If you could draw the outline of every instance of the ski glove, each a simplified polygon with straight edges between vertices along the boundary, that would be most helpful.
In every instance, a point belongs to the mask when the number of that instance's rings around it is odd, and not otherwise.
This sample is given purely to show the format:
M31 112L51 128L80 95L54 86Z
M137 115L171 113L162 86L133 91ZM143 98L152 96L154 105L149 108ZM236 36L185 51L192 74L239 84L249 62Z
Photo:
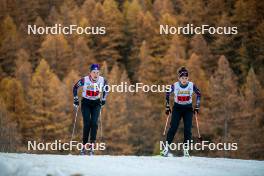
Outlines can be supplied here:
M103 100L101 102L101 106L104 106L106 102L107 101Z
M73 105L76 107L80 106L79 105L79 100L77 95L75 98L74 96L74 101Z
M166 110L165 111L166 115L168 115L172 112L171 111L169 104L167 102L166 106Z
M195 107L193 111L195 115L196 112L198 115L199 111L199 107Z

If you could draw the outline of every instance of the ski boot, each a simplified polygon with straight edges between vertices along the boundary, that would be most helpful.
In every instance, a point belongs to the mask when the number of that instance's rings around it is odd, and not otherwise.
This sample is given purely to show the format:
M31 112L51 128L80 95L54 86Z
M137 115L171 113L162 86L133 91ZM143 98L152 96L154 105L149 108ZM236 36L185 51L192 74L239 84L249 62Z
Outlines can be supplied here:
M169 149L170 148L166 147L160 152L160 155L164 157L168 157L169 155Z
M86 155L86 152L85 147L83 147L80 153L80 155Z
M187 149L184 149L183 152L183 156L186 157L190 157L189 152Z
M89 145L89 155L92 156L94 155L94 143L93 143Z

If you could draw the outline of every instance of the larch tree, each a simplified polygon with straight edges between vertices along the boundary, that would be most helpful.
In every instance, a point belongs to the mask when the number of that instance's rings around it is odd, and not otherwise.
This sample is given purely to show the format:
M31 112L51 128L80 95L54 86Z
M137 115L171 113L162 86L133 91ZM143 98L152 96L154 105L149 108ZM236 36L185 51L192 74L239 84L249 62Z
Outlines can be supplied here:
M147 93L140 91L129 95L128 103L127 107L134 107L132 108L128 108L128 116L127 120L131 123L129 138L129 142L132 146L134 155L149 155L156 154L156 147L161 139L162 129L162 123L164 119L160 119L160 109L156 109L154 102L147 96Z
M194 52L188 60L187 63L187 69L188 69L190 73L190 77L189 75L191 81L194 81L198 88L200 88L203 93L203 99L208 99L209 97L208 93L209 89L209 80L207 76L206 75L205 71L203 70L201 64L202 66L201 58L197 55ZM206 100L205 101L206 103Z
M202 67L206 72L211 74L215 69L217 66L217 61L213 55L212 55L209 47L203 36L199 34L197 34L191 39L190 44L189 55L193 54L191 53L196 53L199 57L200 55Z
M129 141L130 129L131 123L127 120L128 114L128 106L127 102L129 97L126 92L119 92L115 91L110 91L107 100L107 104L103 107L101 115L101 122L103 129L104 133L102 141L106 141L106 152L112 154L131 154L133 150L132 151L132 146ZM108 81L110 85L118 85L122 82L126 82L129 84L128 78L125 72L122 73L116 64L112 69L110 73L111 77ZM100 133L100 127L97 132Z
M6 107L10 114L9 115L10 120L15 122L17 125L17 131L21 133L24 126L23 126L26 122L25 123L26 107L26 103L24 91L22 85L18 80L14 78L10 78L6 77L1 82L0 88L1 92L0 94L4 101L5 101Z
M93 10L94 9L96 4L95 0L85 0L82 6L81 7L81 12L84 17L88 19L91 19L92 14Z
M232 8L230 7L228 7L228 3L225 2L225 0L208 0L208 2L205 9L206 10L207 18L207 24L216 26L219 25L219 21L222 15L226 12L228 8ZM230 12L229 10L228 12Z
M214 41L213 39L210 45L209 45L213 55L223 55L231 57L234 57L235 49L233 42L234 37L233 37L229 35L225 35L218 34L214 35ZM232 24L230 20L230 17L228 13L223 13L219 18L218 22L217 20L218 26L232 26Z
M198 56L194 52L188 60L186 65L189 72L189 77L190 81L194 82L194 83L199 89L201 93L201 101L199 117L200 128L203 129L203 137L208 138L206 139L210 138L210 133L209 129L211 124L207 122L210 121L209 109L211 97L209 93L209 81L208 77L205 72L202 68L201 64L202 66L201 58ZM193 103L195 103L197 98L193 98ZM195 104L193 104L193 107L195 107ZM196 96L197 95L193 96L196 97ZM196 135L196 134L197 133L193 134Z
M176 36L171 40L169 48L166 53L164 57L162 59L161 63L162 71L161 71L164 83L167 84L171 84L176 81L178 77L177 72L178 68L186 65L186 58L185 60L186 54L185 47L185 42L181 37L177 36Z
M184 24L184 25L188 24L201 25L205 22L207 17L205 11L205 2L202 0L191 0L187 1L183 0L180 0L179 2L181 9L181 13L179 18L180 24Z
M136 63L140 62L139 61L138 54L139 56L139 49L141 45L142 41L139 40L137 35L137 31L139 27L138 23L138 19L139 15L142 11L141 7L138 1L139 0L134 0L130 2L128 1L127 0L124 4L124 12L125 27L124 31L126 40L126 44L125 46L123 55L124 59L124 64L127 69L128 75L132 82L133 83L137 81L137 77L135 75L137 68L138 68Z
M78 24L79 11L78 7L75 1L73 0L64 0L62 4L59 9L59 13L62 14L61 17L63 24L63 25L68 26L74 24Z
M47 18L47 24L52 25L57 24L61 24L63 23L62 18L55 6L53 6L50 11L49 16Z
M159 27L157 22L150 12L145 12L147 13L140 12L138 18L138 26L137 34L139 41L146 41L149 45L150 52L151 56L156 57L161 57L163 56L166 49L166 41L165 41L167 38L159 34L159 30L158 29Z
M0 151L3 152L16 152L22 147L19 147L21 138L20 134L22 134L17 130L17 126L16 122L12 121L10 117L10 115L3 100L1 96L0 97L0 142L1 140Z
M160 73L160 67L156 67L160 65L161 58L155 58L150 55L150 51L148 43L145 41L143 41L141 46L139 55L140 63L136 76L138 81L147 84L151 84L158 83L159 80L156 78L160 77L158 76Z
M67 73L68 69L68 67L70 64L71 52L71 48L68 44L67 40L65 39L63 35L47 35L44 41L42 42L41 47L39 50L40 53L42 57L46 59L50 66L54 71L60 78L63 78L65 73Z
M79 23L81 19L82 19L80 15L81 13L78 6L77 5L75 0L64 0L62 4L59 9L60 18L63 26L69 26L74 24L79 26ZM72 35L64 35L64 37L67 41L70 46L73 46L74 44L74 42L79 35L77 32L73 32Z
M70 122L68 126L64 126L67 128L68 134L72 133L72 130L74 122L75 110L73 104L73 87L76 82L80 79L78 72L71 70L64 79L63 82L65 86L65 102L66 100L65 111L67 120L70 120L71 124ZM82 119L80 111L79 111L76 123L75 134L75 136L73 137L77 138L78 136L78 140L82 140L80 138L82 135ZM79 98L80 96L80 92L82 91L79 91Z
M164 14L170 14L172 15L174 11L173 8L172 1L168 0L155 0L155 2L153 4L153 13L156 18L157 19L158 19Z
M52 0L54 1L46 0L42 0L38 2L39 4L38 14L43 18L48 16L52 7L55 6L53 7L59 8L59 7L62 3L62 1L60 0Z
M233 122L237 117L239 112L240 106L241 101L238 92L237 78L235 76L229 65L229 63L225 56L220 56L218 63L218 67L217 69L210 79L210 87L209 92L211 96L210 107L210 114L212 126L213 134L215 134L215 140L225 142L231 142L234 136L233 132L234 130L233 126ZM224 156L228 156L226 152L223 152Z
M104 27L106 27L106 33L102 38L100 45L104 46L104 47L101 52L101 56L100 57L107 61L109 66L112 67L117 61L121 61L122 57L121 56L121 50L124 46L125 45L123 29L124 21L123 16L118 7L117 3L113 0L105 0L103 4L103 11Z
M40 48L41 44L45 38L44 35L30 35L24 34L24 40L22 40L22 44L23 48L29 55L29 61L31 62L32 66L32 68L36 68L39 62L40 58L40 54L38 49ZM42 18L39 16L38 16L35 21L34 24L35 25L38 27L42 27L46 25ZM24 28L20 29L22 30L26 29Z
M111 67L116 63L116 62L121 60L122 59L121 54L120 52L124 45L123 36L123 23L124 23L122 14L119 10L116 2L112 0L108 0L101 3L96 3L91 15L89 13L89 21L92 26L105 27L106 33L102 35L95 35L91 36L91 41L89 41L89 45L92 50L94 51L94 55L96 59L100 62L107 61L110 68Z
M24 24L33 23L36 19L38 15L38 10L40 9L40 5L39 1L31 1L21 0L16 2L19 8L17 9L19 14L18 18L18 22L19 20L20 24Z
M55 74L51 70L47 62L43 58L39 65L34 73L32 77L31 85L29 93L30 99L31 115L28 120L27 125L27 138L32 140L41 141L53 141L56 139L61 140L65 139L70 138L70 134L67 133L69 124L72 119L67 119L65 112L66 103L65 94L66 96L65 88L61 82Z
M238 0L235 4L234 14L231 19L232 23L236 25L239 30L238 34L237 34L233 36L232 45L233 43L235 53L234 54L234 59L235 65L233 66L234 70L239 70L238 74L242 73L245 77L250 67L249 67L245 70L243 70L242 62L243 63L250 63L246 65L251 65L255 62L257 57L256 56L257 52L255 52L255 50L258 46L256 44L254 40L254 36L256 36L256 25L257 27L260 21L258 16L259 16L257 9L258 3L256 0L246 1L248 0ZM241 53L241 49L245 50L245 51ZM242 66L242 71L241 69Z
M164 93L150 92L146 93L141 91L137 92L132 95L128 102L130 107L134 107L134 109L129 109L129 118L132 123L131 134L132 132L131 141L133 142L134 150L135 154L140 155L144 153L148 154L152 154L156 152L156 143L160 140L161 128L161 124L156 122L161 120L161 114L164 103ZM162 68L161 58L157 58L152 56L147 42L143 40L140 50L139 56L140 60L140 64L139 69L137 75L139 82L148 85L162 85L163 81L160 78L163 71ZM151 132L147 129L153 129ZM148 142L142 142L146 140ZM144 109L144 111L141 110Z
M103 52L105 46L101 45L102 41L104 37L103 35L91 35L90 39L91 39L88 43L90 48L91 48L95 55L95 59L101 62L105 60L107 58L102 58L101 52ZM92 12L92 14L89 20L89 22L91 26L104 27L104 21L103 16L104 18L104 12L102 4L98 2L95 6ZM107 59L109 59L108 57ZM107 34L107 31L106 32Z
M16 79L18 79L20 81L25 92L27 92L28 89L30 85L32 73L32 66L30 62L29 61L29 56L27 52L23 49L20 49L17 53L16 66L15 75Z
M252 67L248 73L247 78L246 76L246 81L242 87L243 100L242 105L242 113L240 117L235 121L238 129L242 129L244 130L238 130L237 135L238 133L239 139L239 147L240 155L246 158L250 158L252 157L257 158L261 158L263 157L262 153L264 141L262 135L264 131L264 120L263 116L264 110L263 112L264 106L264 92L262 87L255 74L255 73Z
M19 34L17 33L17 29L16 25L13 20L10 16L8 16L2 21L2 25L0 39L0 66L3 71L8 75L14 75L14 73L15 63L14 63L16 56L16 51L18 50L19 44Z
M264 61L264 28L264 21L263 21L257 26L256 31L256 35L254 36L254 40L256 43L255 51L256 55L256 61L252 64L254 67L256 72L259 76L259 79L263 86L264 84L264 80L262 79L260 79L264 77L264 69L263 65Z
M71 69L75 70L80 73L80 75L84 76L85 75L89 72L89 68L90 64L95 63L94 53L93 52L88 46L86 41L84 37L78 37L78 38L74 44L73 51L73 58L71 61L72 68Z
M159 19L156 32L155 41L154 41L158 51L157 53L159 53L159 56L164 56L169 48L170 47L170 43L174 41L170 41L175 37L179 37L183 39L183 38L177 35L173 35L175 36L168 34L170 35L161 35L160 32L162 32L162 34L164 34L163 30L160 31L160 25L161 25L166 28L165 26L168 25L169 27L173 26L177 26L177 23L175 19L175 16L171 15L172 14L164 13L166 14L162 14L162 15Z

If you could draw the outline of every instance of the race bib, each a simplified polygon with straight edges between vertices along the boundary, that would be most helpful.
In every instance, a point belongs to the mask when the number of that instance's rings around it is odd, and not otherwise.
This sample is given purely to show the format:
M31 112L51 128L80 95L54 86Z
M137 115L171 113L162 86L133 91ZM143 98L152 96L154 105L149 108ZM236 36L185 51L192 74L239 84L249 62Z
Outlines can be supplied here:
M177 96L178 102L186 102L190 100L190 96Z
M99 95L99 91L86 90L86 96L91 96L89 97L94 96L98 96Z

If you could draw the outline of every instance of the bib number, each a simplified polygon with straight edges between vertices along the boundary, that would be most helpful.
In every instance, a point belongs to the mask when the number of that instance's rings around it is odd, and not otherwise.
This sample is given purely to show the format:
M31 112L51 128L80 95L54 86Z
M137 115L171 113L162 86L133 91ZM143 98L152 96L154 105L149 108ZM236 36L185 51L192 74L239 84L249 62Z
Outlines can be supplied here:
M99 95L99 91L96 91L86 90L86 96L90 96L90 97L94 96L98 96Z
M178 103L179 102L186 102L190 100L190 96L177 96Z

